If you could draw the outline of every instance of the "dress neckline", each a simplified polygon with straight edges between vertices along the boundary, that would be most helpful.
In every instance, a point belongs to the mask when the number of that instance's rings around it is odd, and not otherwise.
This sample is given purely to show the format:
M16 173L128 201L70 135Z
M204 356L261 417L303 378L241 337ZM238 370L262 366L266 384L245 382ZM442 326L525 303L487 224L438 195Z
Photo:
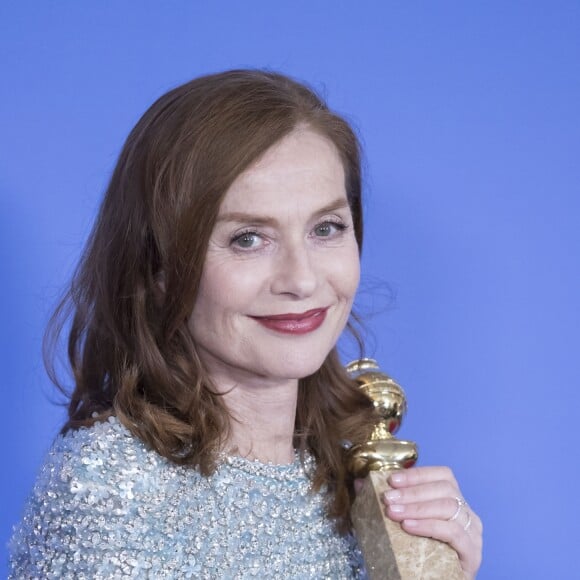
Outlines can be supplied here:
M258 459L253 459L235 455L221 454L220 456L218 469L224 466L238 470L253 476L263 476L281 480L295 479L302 477L308 477L313 473L315 466L315 460L307 450L304 454L303 461L299 451L295 449L293 462L289 464L278 464L271 462L264 462Z

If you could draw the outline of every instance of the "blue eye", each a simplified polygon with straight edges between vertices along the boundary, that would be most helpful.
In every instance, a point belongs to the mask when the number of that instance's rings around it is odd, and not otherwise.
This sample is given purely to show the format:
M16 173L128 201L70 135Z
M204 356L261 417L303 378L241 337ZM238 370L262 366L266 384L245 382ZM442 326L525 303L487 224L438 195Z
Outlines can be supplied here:
M258 234L254 232L245 232L233 238L231 243L242 249L250 249L255 247L259 243L260 239Z
M346 227L344 224L330 221L326 221L317 225L314 229L314 232L317 237L329 237L338 232L343 231Z

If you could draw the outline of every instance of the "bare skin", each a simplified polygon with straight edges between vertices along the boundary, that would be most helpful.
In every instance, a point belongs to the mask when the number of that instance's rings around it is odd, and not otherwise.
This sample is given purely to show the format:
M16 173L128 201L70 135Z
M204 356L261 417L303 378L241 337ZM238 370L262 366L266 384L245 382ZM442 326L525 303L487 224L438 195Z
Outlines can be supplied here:
M293 440L299 378L316 372L336 343L348 319L359 278L359 255L346 195L342 163L334 146L325 139L307 128L300 128L270 149L258 163L240 175L226 194L210 242L197 300L189 323L203 361L233 417L224 451L266 462L288 464L294 460ZM449 468L429 467L412 469L392 477L393 492L386 502L388 515L411 534L432 537L449 543L458 553L466 578L473 578L481 561L481 522L474 513L469 530L464 530L466 519L449 520L455 512L461 492ZM280 322L280 317L293 319Z
M295 458L293 442L298 384L297 380L282 381L276 384L266 380L255 380L250 383L246 382L232 385L224 391L227 405L233 418L230 424L229 440L223 445L227 452L268 463L281 464L291 464ZM222 387L225 381L221 381Z

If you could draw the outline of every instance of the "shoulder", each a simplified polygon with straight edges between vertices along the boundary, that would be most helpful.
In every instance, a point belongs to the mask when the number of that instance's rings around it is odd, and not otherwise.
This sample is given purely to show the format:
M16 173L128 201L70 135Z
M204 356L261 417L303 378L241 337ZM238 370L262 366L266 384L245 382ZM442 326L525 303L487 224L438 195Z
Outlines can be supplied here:
M90 491L92 486L124 484L125 488L131 482L137 483L149 473L169 468L167 460L148 448L114 417L110 417L107 421L66 433L55 441L46 463L51 472L58 475L58 480L70 487L71 491L81 496Z
M50 490L70 493L71 497L79 500L89 498L101 488L111 488L111 493L120 486L119 495L123 497L123 489L130 488L150 472L166 468L169 462L148 448L113 416L106 421L68 432L55 440L40 471L33 493L43 495Z
M97 566L113 566L111 558L102 558L105 553L112 555L129 547L136 548L139 538L133 538L127 533L139 520L143 505L151 502L151 498L167 493L175 476L178 468L147 447L114 417L107 421L73 431L57 437L42 467L20 523L16 528L10 544L11 562L14 577L62 575L94 572ZM115 570L102 570L103 577Z

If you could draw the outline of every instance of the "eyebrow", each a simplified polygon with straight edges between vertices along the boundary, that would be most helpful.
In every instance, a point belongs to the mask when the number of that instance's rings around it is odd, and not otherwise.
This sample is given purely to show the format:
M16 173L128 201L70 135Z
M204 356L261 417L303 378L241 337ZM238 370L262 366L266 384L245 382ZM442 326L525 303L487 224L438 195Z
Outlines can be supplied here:
M229 212L218 216L217 222L220 223L232 222L241 223L245 223L249 222L261 225L277 225L278 221L273 217L242 212ZM349 207L349 203L347 197L342 197L333 201L315 212L314 211L313 218L323 214Z

